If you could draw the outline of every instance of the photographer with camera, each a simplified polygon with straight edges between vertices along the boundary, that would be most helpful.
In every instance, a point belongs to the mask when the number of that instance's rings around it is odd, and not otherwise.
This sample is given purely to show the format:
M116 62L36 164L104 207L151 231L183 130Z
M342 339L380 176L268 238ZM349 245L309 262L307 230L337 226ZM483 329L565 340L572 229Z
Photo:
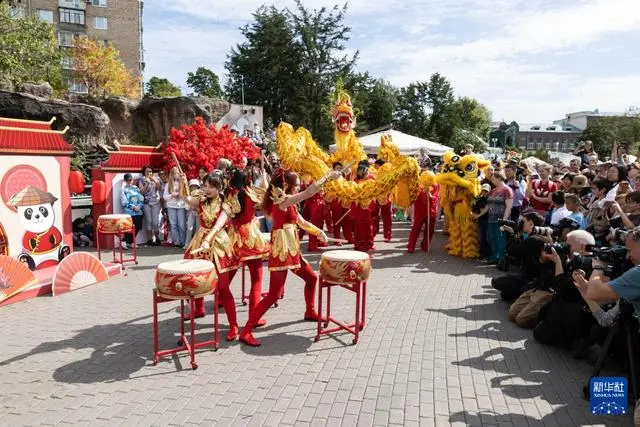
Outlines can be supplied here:
M592 316L585 310L586 306L583 299L573 283L572 275L574 271L584 271L588 276L592 269L592 262L588 248L595 244L595 239L591 234L583 230L575 230L567 233L565 244L545 245L545 257L554 264L555 270L554 282L552 286L553 294L551 301L542 308L540 314L540 321L535 327L533 333L536 340L542 343L555 346L563 346L569 349L578 347L582 337L589 331L593 322Z
M609 276L615 276L621 271L611 271L608 263L600 256L593 260L593 272L587 281L583 274L574 276L576 286L581 287L586 287L586 298L597 303L603 303L615 301L621 298L631 303L634 307L636 316L640 315L640 227L637 227L629 231L625 240L626 256L635 266L612 280L610 280ZM608 252L600 251L609 254L607 258L613 258L613 263L620 263L615 258L621 256L617 253L623 253L621 249L615 251L610 249ZM613 270L619 270L618 267Z

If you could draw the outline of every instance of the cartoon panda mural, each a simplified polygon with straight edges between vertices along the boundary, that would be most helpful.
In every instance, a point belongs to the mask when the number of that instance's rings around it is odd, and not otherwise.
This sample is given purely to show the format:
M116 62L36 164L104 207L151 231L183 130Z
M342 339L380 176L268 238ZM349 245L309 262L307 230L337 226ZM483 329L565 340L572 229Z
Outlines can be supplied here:
M62 234L55 224L55 212L53 206L58 199L50 193L41 190L32 186L28 186L12 197L8 204L16 208L20 223L25 230L22 240L22 251L18 258L18 260L28 265L31 270L42 268L58 264L62 259L70 253L70 247L64 244Z

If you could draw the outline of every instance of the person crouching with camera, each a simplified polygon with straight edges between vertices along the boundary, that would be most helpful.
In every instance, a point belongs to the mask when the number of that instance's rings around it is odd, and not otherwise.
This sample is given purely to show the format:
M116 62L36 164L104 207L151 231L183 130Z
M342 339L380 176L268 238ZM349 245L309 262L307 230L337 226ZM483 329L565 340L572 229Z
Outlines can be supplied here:
M535 339L542 343L574 350L579 348L583 337L588 334L594 320L590 313L586 310L586 304L579 292L574 285L572 275L574 271L584 271L587 276L591 273L592 265L589 248L595 244L595 238L589 233L583 230L573 230L566 235L566 243L546 246L545 256L555 265L555 275L552 287L553 295L550 302L543 307L540 312L539 322L535 327L533 333Z
M611 272L608 263L601 259L594 259L592 263L593 268L593 272L587 281L585 275L574 274L574 283L579 288L585 288L585 295L587 299L599 303L603 303L612 302L622 298L633 305L636 317L640 315L640 227L636 227L627 233L625 241L626 253L627 257L635 266L612 280L609 276L616 276L616 272Z

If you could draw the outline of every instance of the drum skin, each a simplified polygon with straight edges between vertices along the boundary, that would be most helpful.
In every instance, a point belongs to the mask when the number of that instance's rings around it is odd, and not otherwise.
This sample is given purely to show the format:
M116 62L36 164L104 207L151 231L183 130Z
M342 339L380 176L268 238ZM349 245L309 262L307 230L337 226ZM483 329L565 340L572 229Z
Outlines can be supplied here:
M327 251L322 255L319 266L320 276L323 281L334 284L345 285L357 284L368 279L372 268L370 257L364 252L344 250Z
M202 260L181 260L179 261L172 261L160 264L157 268L155 278L156 287L160 296L166 299L184 299L202 297L210 294L215 290L217 283L217 277L214 265L211 262Z
M97 225L97 231L102 234L116 234L133 230L133 221L130 215L102 215L98 218Z

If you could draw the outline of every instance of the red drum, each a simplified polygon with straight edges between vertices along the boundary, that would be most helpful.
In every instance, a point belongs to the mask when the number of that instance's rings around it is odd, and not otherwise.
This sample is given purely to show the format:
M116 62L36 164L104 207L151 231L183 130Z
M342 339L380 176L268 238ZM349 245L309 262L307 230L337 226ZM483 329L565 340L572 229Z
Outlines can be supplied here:
M210 294L215 290L217 282L217 277L214 264L206 260L194 260L187 259L164 262L157 266L155 281L159 296L166 299L184 299L202 297Z
M319 266L320 276L323 281L334 284L343 285L350 285L359 283L367 280L370 274L371 268L371 261L368 254L360 251L344 250L335 250L325 252L322 254Z
M119 214L112 214L99 216L97 223L97 232L103 234L118 234L132 231L134 227L133 221L131 215Z

